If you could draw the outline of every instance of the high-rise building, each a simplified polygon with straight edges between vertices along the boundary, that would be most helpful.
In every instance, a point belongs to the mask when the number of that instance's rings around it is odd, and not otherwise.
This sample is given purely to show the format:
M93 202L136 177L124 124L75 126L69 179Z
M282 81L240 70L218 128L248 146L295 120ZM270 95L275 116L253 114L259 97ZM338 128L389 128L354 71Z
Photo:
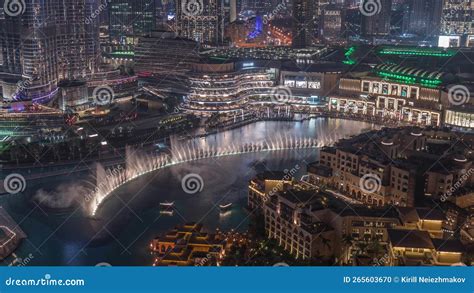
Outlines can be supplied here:
M391 10L392 4L392 0L382 0L375 2L368 0L361 0L361 6L362 19L361 32L363 36L370 37L375 37L386 36L390 34ZM375 5L370 5L371 3L375 3Z
M314 0L293 0L293 24L292 35L293 39L292 46L295 48L304 48L312 45L312 41L314 36L314 31L315 11Z
M343 13L342 9L333 5L328 5L323 9L322 13L320 29L320 33L323 38L327 40L337 39L341 38Z
M278 1L272 0L240 0L241 4L242 10L249 10L253 11L257 14L263 14L270 11L272 8L272 6L276 6L278 3Z
M223 0L224 9L225 13L225 16L227 20L224 22L228 22L231 23L237 20L237 0Z
M407 10L406 17L404 21L404 32L407 33L414 34L425 37L434 36L438 35L440 31L442 9L444 0L408 0L406 8Z
M156 21L156 11L155 0L111 0L109 7L109 34L112 41L118 43L132 43L140 37L149 33L155 29Z
M18 101L45 103L52 99L58 91L57 83L61 80L83 80L97 71L97 62L100 57L98 22L98 18L93 16L98 9L98 1L92 0L51 0L45 2L27 1L24 12L18 15L10 14L6 11L0 21L0 47L3 61L0 67L0 77L2 81L3 96L4 100L9 102Z
M140 38L135 51L135 71L139 74L159 76L161 78L167 77L186 76L191 70L193 63L198 63L200 59L199 54L199 44L192 40L177 37L174 32L164 31L154 31L149 35Z
M448 35L463 35L474 34L474 0L443 0L444 2L442 17L442 28L441 33Z
M176 0L176 30L179 36L197 41L204 44L218 45L223 43L224 35L224 11L223 2L220 0L199 0L195 1L185 0Z

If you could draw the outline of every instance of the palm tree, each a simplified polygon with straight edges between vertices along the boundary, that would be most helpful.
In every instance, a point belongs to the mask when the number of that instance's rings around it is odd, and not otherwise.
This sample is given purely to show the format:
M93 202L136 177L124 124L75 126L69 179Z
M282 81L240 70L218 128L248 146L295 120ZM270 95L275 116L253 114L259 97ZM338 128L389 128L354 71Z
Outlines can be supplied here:
M360 241L356 243L357 250L356 248L356 250L358 255L361 255L366 254L368 246L368 243L364 241Z
M384 247L380 242L378 238L374 238L370 244L368 246L369 250L372 252L372 256L375 258L377 258L380 254L384 252Z
M325 246L329 249L327 250L331 250L331 244L330 246L331 240L323 237L321 237L321 241L323 245L323 247Z
M345 249L344 256L345 254L344 259L346 259L346 261L349 257L350 248L352 247L354 238L349 234L343 236L342 242L344 246L344 251Z

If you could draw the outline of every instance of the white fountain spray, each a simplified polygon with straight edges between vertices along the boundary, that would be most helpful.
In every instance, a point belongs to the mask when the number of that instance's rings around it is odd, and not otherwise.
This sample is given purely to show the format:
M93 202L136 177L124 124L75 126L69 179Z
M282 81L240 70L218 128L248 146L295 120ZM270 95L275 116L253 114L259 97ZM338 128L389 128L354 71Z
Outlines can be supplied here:
M148 173L164 168L183 163L214 157L219 157L259 152L270 151L289 150L318 148L332 145L341 138L343 137L339 135L333 135L315 139L292 136L277 136L275 138L256 143L246 143L239 145L233 144L219 147L206 145L200 146L198 141L192 140L172 146L167 154L142 154L131 148L126 148L126 161L125 168L120 171L113 174L107 174L102 166L98 164L96 172L96 185L89 209L90 215L95 216L100 206L116 189L137 178Z

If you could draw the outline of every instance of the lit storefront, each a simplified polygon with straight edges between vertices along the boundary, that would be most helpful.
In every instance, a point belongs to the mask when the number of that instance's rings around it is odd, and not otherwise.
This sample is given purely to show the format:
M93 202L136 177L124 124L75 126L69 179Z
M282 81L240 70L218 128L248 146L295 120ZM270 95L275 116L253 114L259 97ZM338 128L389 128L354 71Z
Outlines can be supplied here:
M440 105L441 91L438 87L424 86L415 83L411 84L398 82L372 77L366 77L361 79L357 79L341 78L339 86L339 90L331 95L329 101L329 111L338 112L349 114L367 115L378 118L400 121L421 125L428 125L437 126L441 125L442 109Z
M279 81L280 85L288 89L291 94L288 102L293 108L294 112L310 113L324 111L327 107L327 95L336 86L340 73L339 68L335 68L333 65L324 67L318 66L311 66L305 69L305 71L298 67L290 64L285 64L281 72Z
M250 100L258 100L260 99L269 100L274 84L269 70L248 65L239 66L237 70L234 63L226 63L224 64L196 64L194 67L194 74L189 78L190 84L190 93L187 98L184 107L187 111L203 114L217 112L234 112L241 111L245 103Z
M445 124L446 124L463 128L474 128L474 114L472 111L468 113L468 110L456 110L452 109L454 110L448 110L446 111L445 120Z
M320 77L316 76L303 76L294 74L292 75L285 75L284 78L284 85L291 88L308 89L321 89L321 81Z

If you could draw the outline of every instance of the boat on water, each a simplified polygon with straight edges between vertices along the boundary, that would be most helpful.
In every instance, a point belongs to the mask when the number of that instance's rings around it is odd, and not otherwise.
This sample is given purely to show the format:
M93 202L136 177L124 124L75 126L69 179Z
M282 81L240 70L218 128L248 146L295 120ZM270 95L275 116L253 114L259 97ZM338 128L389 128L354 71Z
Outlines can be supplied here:
M220 211L221 213L225 213L231 210L232 206L232 203L227 203L229 204L223 204L219 205Z
M161 203L160 204L160 213L162 214L173 215L174 211L174 202L163 202Z

